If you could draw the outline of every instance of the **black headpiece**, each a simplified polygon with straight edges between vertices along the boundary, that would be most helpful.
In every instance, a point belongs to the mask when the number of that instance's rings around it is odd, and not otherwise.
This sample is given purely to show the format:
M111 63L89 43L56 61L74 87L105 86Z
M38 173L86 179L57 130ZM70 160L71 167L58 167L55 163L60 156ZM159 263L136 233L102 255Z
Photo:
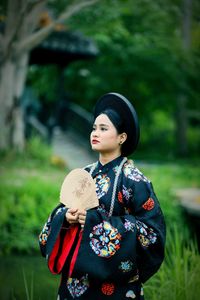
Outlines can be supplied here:
M126 156L127 156L134 152L138 144L139 140L140 133L139 126L138 118L135 110L133 106L130 101L120 94L116 93L110 93L103 95L97 102L94 111L94 117L96 118L99 114L107 109L111 109L117 112L123 120L124 126L124 131L127 135L127 139L123 145L123 151Z

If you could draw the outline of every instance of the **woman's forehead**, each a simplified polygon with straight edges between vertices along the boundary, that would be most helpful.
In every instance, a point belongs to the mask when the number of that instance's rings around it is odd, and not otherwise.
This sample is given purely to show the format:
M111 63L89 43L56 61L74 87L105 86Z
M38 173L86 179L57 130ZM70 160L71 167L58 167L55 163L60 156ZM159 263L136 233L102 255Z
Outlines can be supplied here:
M107 125L111 125L111 124L113 125L111 121L106 114L100 114L95 120L94 124L97 125L103 124Z

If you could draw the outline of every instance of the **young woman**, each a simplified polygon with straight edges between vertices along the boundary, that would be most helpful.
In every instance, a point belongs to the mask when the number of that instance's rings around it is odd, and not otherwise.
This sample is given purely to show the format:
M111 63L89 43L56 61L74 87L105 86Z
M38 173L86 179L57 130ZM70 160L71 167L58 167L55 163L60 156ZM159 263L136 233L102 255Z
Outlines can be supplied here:
M139 127L136 113L131 103L122 95L114 93L109 93L100 98L95 107L93 129L91 133L91 148L99 153L99 161L85 168L94 179L99 203L97 208L86 211L81 211L77 209L67 208L60 204L51 214L40 235L39 240L43 256L47 257L49 269L54 273L61 273L61 281L58 293L58 299L67 300L73 299L88 300L98 300L109 299L114 300L137 299L144 299L142 284L157 272L164 258L165 232L165 224L162 212L151 183L126 157L135 151L139 138Z

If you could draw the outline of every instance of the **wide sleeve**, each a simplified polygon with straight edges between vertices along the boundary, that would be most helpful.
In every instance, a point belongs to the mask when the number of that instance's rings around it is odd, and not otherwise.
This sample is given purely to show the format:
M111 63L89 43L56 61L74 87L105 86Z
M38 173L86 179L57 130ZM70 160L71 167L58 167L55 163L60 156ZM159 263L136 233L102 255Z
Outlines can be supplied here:
M43 256L47 258L51 252L62 227L65 221L65 214L67 210L68 209L61 204L59 204L52 212L45 223L39 235L39 244L42 256Z
M128 208L130 214L135 216L136 221L137 235L137 262L140 276L140 280L143 282L147 281L151 276L157 272L161 265L163 261L164 257L165 241L166 235L166 230L164 218L159 202L156 196L153 188L152 183L147 180L140 180L134 182L133 187L133 196L129 203Z
M136 257L136 220L134 216L126 214L126 215L108 217L105 213L97 209L92 209L87 212L86 221L83 232L81 242L73 272L72 277L78 278L86 275L86 273L91 280L106 281L113 280L116 282L128 281L132 278L138 279L138 271Z

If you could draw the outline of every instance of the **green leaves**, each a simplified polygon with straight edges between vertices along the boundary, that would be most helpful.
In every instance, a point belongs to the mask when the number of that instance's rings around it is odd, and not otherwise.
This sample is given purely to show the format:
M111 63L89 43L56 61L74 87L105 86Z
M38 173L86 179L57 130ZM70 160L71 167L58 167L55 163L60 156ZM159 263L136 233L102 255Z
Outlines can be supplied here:
M96 101L102 94L112 91L122 93L132 101L138 113L143 133L148 132L150 123L156 133L159 124L165 131L166 143L162 144L165 139L160 139L161 133L157 135L157 142L154 147L155 152L158 145L164 150L166 155L169 148L173 148L173 152L176 153L175 128L169 132L167 123L157 123L153 112L161 110L170 124L175 123L178 96L182 93L188 98L187 109L200 110L199 101L200 89L198 85L200 53L198 38L200 32L198 18L199 5L198 1L194 0L191 29L191 48L189 52L183 49L182 32L182 24L183 12L181 0L174 1L170 0L164 1L134 0L102 0L98 4L86 8L68 20L67 25L68 30L77 30L92 38L100 49L99 54L95 59L76 61L68 65L65 71L64 89L70 93L72 100L91 112ZM30 71L30 77L33 85L41 98L44 94L49 101L57 101L56 92L59 86L58 70L53 66ZM191 156L200 149L192 146L199 143L199 138L196 134L190 132L195 130L189 123L189 136L194 136L195 140L188 139ZM53 6L56 12L61 11L65 1L58 2L54 0ZM152 146L150 134L146 144L141 146L146 149L147 144ZM170 147L165 146L170 139ZM164 121L163 117L160 122Z

